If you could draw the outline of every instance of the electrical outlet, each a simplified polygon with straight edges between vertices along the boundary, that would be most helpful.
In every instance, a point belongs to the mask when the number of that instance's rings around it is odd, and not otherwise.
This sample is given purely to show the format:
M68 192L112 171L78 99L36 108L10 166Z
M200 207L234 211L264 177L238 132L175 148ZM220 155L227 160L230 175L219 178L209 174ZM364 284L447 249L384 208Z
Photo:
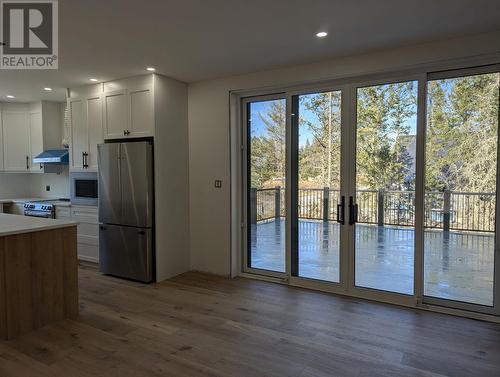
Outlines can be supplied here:
M215 185L214 183L215 188L222 188L222 180L215 180Z
M46 191L50 191L51 188L50 185L46 185Z

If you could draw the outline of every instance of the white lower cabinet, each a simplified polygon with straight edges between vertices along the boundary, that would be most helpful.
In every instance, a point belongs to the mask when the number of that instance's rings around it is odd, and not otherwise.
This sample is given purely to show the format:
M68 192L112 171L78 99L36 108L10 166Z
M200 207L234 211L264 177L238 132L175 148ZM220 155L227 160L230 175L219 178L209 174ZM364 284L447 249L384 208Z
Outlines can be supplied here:
M99 236L98 213L97 207L85 206L72 206L70 207L56 206L56 219L70 219L73 221L78 222L77 231L77 247L78 259L81 260L95 263L99 263Z
M56 206L55 211L55 215L56 219L67 220L71 221L71 208L68 206Z

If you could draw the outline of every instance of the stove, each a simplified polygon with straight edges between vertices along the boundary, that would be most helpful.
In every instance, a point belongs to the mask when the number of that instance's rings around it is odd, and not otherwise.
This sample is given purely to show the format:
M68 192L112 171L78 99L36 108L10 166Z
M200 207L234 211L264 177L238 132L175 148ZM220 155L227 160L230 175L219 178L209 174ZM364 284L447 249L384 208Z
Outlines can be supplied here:
M24 204L24 215L34 217L51 218L55 218L55 205L45 202L28 202Z

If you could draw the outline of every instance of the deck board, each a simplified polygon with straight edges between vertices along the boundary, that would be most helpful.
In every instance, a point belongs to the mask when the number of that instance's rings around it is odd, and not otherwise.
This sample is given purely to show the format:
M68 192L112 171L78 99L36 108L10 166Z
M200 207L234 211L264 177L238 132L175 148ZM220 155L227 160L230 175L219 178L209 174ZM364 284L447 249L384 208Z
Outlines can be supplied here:
M493 298L494 255L494 237L492 233L452 232L444 232L437 230L430 230L425 232L424 272L425 276L425 294L429 296L492 306ZM413 293L414 256L414 231L410 228L386 227L358 224L356 228L356 268L355 273L356 285L407 294ZM339 277L339 225L334 222L328 222L299 220L299 276L315 279L338 282ZM252 267L277 271L284 271L285 259L285 224L283 220L258 223L253 226L251 234Z

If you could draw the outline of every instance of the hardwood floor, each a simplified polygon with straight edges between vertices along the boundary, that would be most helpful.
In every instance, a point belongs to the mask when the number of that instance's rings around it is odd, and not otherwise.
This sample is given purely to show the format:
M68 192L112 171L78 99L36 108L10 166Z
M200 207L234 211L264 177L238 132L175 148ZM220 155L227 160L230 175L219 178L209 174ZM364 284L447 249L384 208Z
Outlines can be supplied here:
M53 324L9 342L0 342L0 377L40 376L44 377L69 376L176 376L218 376L222 377L265 376L329 377L336 376L379 377L384 376L405 377L428 376L500 376L500 325L337 296L243 278L232 280L196 273L188 273L161 284L148 286L104 276L86 266L79 270L81 312L78 321L67 320Z

